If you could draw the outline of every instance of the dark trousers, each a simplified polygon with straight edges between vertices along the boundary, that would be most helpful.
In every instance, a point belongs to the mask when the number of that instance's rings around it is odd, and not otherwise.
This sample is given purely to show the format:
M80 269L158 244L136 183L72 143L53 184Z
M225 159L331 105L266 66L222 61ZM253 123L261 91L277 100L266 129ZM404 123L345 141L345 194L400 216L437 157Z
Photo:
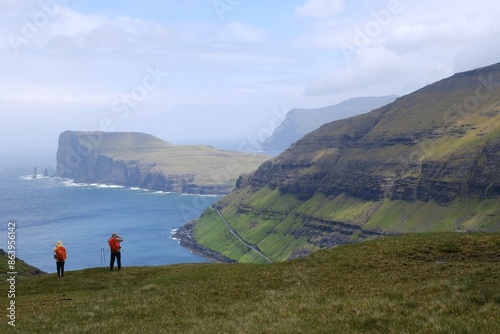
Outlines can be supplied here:
M110 270L113 270L115 259L116 258L117 263L117 267L119 271L121 268L121 252L111 252L110 266Z
M56 262L57 271L58 277L60 277L64 276L64 267L65 261L60 261L62 262Z

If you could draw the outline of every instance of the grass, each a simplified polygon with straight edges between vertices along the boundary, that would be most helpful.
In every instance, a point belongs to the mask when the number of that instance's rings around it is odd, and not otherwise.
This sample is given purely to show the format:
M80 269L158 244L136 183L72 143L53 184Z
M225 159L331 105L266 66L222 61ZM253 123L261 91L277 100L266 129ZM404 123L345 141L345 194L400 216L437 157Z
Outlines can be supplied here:
M277 191L265 187L255 192L269 199L274 197L274 203L279 203L278 209L273 210L271 206L265 206L260 202L253 204L254 194L244 188L241 192L234 192L220 201L225 219L238 234L247 242L258 247L263 253L274 261L282 261L303 250L317 250L319 246L314 239L322 233L329 234L320 230L321 224L329 224L335 222L346 224L359 231L341 236L349 238L353 242L364 241L368 236L363 236L363 231L378 231L390 234L406 233L471 231L480 232L500 232L499 217L500 200L496 198L488 199L458 199L446 204L434 202L391 200L370 201L353 198L346 195L340 195L335 197L318 194L306 201L289 200L293 205L284 210L283 201L287 196L277 197ZM230 235L219 216L214 214L200 217L195 226L197 242L232 259L245 263L252 257L242 256L247 253L235 247L238 243L234 244L234 236ZM319 227L304 231L305 222L312 226L317 222ZM214 237L217 242L210 242ZM224 235L229 237L226 241Z
M102 268L70 271L60 280L53 274L23 280L18 283L16 332L23 333L318 333L500 333L500 308L500 234L477 234L427 233L385 238L317 252L304 259L267 265L251 264L189 264L158 267L125 267L120 271L111 272ZM4 320L0 327L2 333L14 332ZM7 286L3 281L0 286L4 292Z
M343 194L334 197L325 195L318 193L302 204L298 206L297 211L302 214L316 217L321 219L330 220L355 222L361 219L372 207L377 205L377 201L368 201L347 196Z
M249 250L237 237L230 233L226 226L216 211L208 208L203 214L201 223L195 225L194 234L195 232L195 238L198 243L202 245L210 245L210 249L212 249L219 253L224 255L230 259L237 260L249 252Z
M205 184L233 184L239 175L250 172L258 168L259 165L270 158L269 156L248 153L234 152L219 150L209 146L197 145L182 145L178 146L167 146L161 147L132 149L128 147L108 149L102 152L106 155L116 160L126 161L139 161L144 164L149 163L154 164L156 170L164 171L167 174L195 174L196 181Z
M269 254L268 256L276 261L284 261L288 259L293 254L294 250L309 248L312 250L317 250L318 248L311 245L310 244L308 248L307 238L303 236L296 238L290 235L284 235L280 233L273 233L268 236L264 239L258 244L259 249L265 254Z

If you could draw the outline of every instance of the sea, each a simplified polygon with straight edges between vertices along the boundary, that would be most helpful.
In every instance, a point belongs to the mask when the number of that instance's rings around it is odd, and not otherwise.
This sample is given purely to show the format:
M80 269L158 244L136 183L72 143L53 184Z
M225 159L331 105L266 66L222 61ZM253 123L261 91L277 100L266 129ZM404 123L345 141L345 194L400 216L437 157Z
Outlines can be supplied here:
M111 185L97 184L77 184L71 180L43 174L43 169L37 171L36 176L32 165L12 166L0 166L0 248L7 250L8 240L14 240L16 257L48 273L56 272L53 248L59 239L67 249L66 271L97 267L109 268L110 253L107 241L114 231L124 239L122 243L122 265L124 269L128 266L154 266L187 263L208 262L205 258L194 254L182 246L172 236L177 229L189 221L198 218L204 210L211 206L220 196L187 195Z

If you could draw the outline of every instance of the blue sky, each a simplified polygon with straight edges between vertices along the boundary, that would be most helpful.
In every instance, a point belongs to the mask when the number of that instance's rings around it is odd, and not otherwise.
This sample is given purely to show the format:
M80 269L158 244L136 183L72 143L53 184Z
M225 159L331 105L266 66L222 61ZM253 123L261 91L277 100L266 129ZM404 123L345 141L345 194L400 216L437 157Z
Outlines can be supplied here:
M258 146L291 108L316 108L335 104L349 98L360 96L403 95L458 72L500 62L500 46L496 41L500 35L500 3L496 0L481 0L460 3L450 0L359 0L289 0L285 1L239 0L86 1L76 0L0 0L0 153L19 148L37 147L55 150L59 133L66 130L102 130L147 132L173 143L215 143L227 139L252 141Z

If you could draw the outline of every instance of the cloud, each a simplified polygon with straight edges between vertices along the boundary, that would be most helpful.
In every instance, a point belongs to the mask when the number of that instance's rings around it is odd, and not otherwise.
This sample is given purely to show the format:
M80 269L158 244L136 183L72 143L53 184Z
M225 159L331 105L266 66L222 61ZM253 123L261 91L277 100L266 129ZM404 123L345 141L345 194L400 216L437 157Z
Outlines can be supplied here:
M318 19L323 19L332 17L336 15L341 12L345 8L343 0L307 0L304 4L297 7L295 11L295 14L300 17L308 17Z
M165 46L178 39L179 34L175 28L169 24L157 23L139 18L123 17L112 18L101 14L86 14L78 12L69 7L60 6L49 14L41 8L21 20L15 20L3 29L10 45L3 44L3 47L19 53L31 50L39 50L45 52L57 51L66 53L75 52L101 52L121 50L126 50L134 52L148 48L155 48L159 46ZM44 18L37 22L37 17Z
M213 42L242 43L261 43L266 40L266 34L264 30L239 22L233 22L221 24L203 23L180 23L175 26L164 22L160 23L143 19L123 16L113 17L97 14L85 14L77 12L70 8L64 7L59 10L58 15L53 17L50 22L38 29L36 34L29 36L22 32L27 29L17 26L15 51L22 51L26 49L37 49L50 52L54 51L66 53L76 52L93 53L102 53L119 51L126 54L143 53L155 54L161 51L167 51L183 49L187 53L194 47Z
M461 47L464 45L474 43L479 36L495 33L495 24L482 21L475 18L467 18L463 16L448 19L447 21L410 24L402 24L396 27L388 35L386 46L390 48L402 53L420 51L431 48L437 48L441 49L445 44L449 50L449 47Z
M355 5L334 0L298 0L294 2L274 2L263 9L258 1L244 2L221 22L209 2L186 2L154 0L145 5L137 2L88 3L72 6L72 2L56 0L0 0L0 54L1 58L0 99L3 105L0 140L4 142L26 118L53 141L53 134L68 129L95 128L103 118L111 118L119 131L138 130L160 135L164 130L166 139L191 138L194 124L200 129L198 136L229 135L244 136L243 131L259 132L259 123L266 125L274 108L320 108L354 96L404 94L452 74L456 70L465 70L494 63L500 56L500 44L494 42L500 34L500 22L496 17L500 7L498 0L478 0L457 6L455 0L441 0L439 7L429 0L415 1L391 0L361 0ZM147 68L158 68L168 74L157 90L149 92L125 121L113 107L114 101L143 84ZM24 38L16 53L8 38L10 33ZM41 7L48 3L61 3L60 7L47 11ZM37 18L37 28L29 37L24 34ZM350 45L352 53L347 58L340 45ZM226 124L243 124L231 129ZM57 117L57 125L50 120Z
M261 25L244 21L225 21L198 19L179 20L171 12L168 19L149 19L130 13L83 12L69 6L62 6L30 36L23 35L23 24L33 24L33 15L43 17L43 9L32 1L32 6L15 11L5 20L6 13L0 12L0 31L6 33L12 33L24 38L16 51L5 38L0 49L2 57L0 86L3 109L16 111L11 113L1 110L3 132L0 137L3 142L19 127L36 129L30 134L38 137L38 142L55 143L54 135L67 129L94 129L100 126L101 120L110 119L118 131L145 131L174 140L183 137L191 140L193 133L192 128L197 128L196 136L207 138L214 135L238 137L246 136L245 132L260 127L259 122L267 121L265 114L272 112L273 107L298 95L296 86L274 85L263 85L262 82L282 79L284 71L297 68L294 56L288 54L283 46L268 42L267 30ZM124 104L122 97L140 93L148 67L158 68L168 74L155 91L148 91L135 107L127 109L126 118ZM245 124L245 131L240 127L226 128L228 124Z
M202 43L204 44L218 42L241 43L263 43L267 38L265 30L239 22L234 21L229 23L217 24L205 23L207 24L185 24L181 26L183 40L189 43Z
M339 66L325 73L306 87L305 94L310 96L328 94L340 94L349 92L355 96L355 94L366 95L373 95L400 94L399 90L395 91L394 85L401 85L403 80L397 77L401 72L408 72L411 68L411 63L393 52L382 48L376 48L372 49L365 49L360 52L354 62L347 66Z
M453 67L455 71L464 71L479 67L497 63L500 61L500 45L497 43L493 43L490 36L487 35L477 39L474 44L469 45L459 51L456 55L452 63ZM500 30L496 35L500 35Z
M372 9L367 9L368 15L360 16L352 20L326 21L319 19L314 22L312 30L300 36L299 43L308 49L323 50L325 54L330 53L330 58L324 57L323 62L328 63L330 68L324 70L305 89L304 93L309 96L314 96L350 92L354 95L363 92L387 90L383 94L394 94L402 95L457 72L491 64L499 61L500 45L491 42L500 34L500 23L493 13L500 11L500 3L487 0L481 0L468 4L463 8L447 0L442 0L446 3L429 11L430 1L414 2L399 2L399 7L392 7L380 0L379 6L372 2Z

